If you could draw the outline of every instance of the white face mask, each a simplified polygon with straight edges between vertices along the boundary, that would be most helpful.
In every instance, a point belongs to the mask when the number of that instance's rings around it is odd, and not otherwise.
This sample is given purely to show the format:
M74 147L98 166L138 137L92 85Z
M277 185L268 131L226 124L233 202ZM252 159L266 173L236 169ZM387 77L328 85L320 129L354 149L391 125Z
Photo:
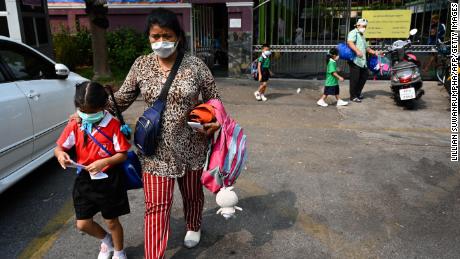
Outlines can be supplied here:
M358 30L360 33L364 33L366 30L366 28L358 28Z
M264 51L263 54L268 57L269 56L271 55L271 51Z
M172 55L175 51L177 47L177 42L173 42L161 41L159 42L151 43L152 50L156 53L155 54L161 58L166 58Z

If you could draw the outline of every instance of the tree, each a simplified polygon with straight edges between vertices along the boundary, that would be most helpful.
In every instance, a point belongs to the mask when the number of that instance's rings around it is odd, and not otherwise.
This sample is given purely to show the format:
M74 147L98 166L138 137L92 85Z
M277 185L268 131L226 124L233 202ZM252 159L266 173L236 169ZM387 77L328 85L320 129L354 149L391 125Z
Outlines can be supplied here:
M109 26L109 22L107 18L108 9L107 0L85 0L86 8L85 10L89 18L90 22L90 30L92 37L93 63L93 67L94 75L93 79L97 80L97 79L105 77L110 77L111 73L108 61L108 51L106 37L106 31Z

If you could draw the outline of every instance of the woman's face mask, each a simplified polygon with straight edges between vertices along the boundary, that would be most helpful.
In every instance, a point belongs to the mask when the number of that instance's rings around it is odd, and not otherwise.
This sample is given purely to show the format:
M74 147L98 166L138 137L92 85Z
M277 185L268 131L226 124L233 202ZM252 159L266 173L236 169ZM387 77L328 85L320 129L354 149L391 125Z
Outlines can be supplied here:
M358 30L360 33L364 33L366 30L366 28L365 27L362 27L358 28Z
M165 41L161 41L159 42L151 43L152 50L153 50L155 54L161 58L167 58L173 54L177 48L178 42L171 42Z

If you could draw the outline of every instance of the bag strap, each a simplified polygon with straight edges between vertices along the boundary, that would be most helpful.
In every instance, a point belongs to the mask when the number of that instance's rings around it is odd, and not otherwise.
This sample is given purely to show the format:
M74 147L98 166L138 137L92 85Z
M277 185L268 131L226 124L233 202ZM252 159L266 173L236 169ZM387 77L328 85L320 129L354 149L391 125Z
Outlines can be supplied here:
M92 139L92 141L96 144L103 150L108 154L111 156L114 155L109 151L98 141L97 140L86 128L85 130L86 134ZM97 131L99 132L107 138L113 143L111 139L105 134L96 127Z
M167 97L169 90L174 79L177 73L180 66L182 60L184 56L184 53L181 51L179 51L174 64L170 73L166 81L163 86L163 87L159 96L159 100L165 101Z

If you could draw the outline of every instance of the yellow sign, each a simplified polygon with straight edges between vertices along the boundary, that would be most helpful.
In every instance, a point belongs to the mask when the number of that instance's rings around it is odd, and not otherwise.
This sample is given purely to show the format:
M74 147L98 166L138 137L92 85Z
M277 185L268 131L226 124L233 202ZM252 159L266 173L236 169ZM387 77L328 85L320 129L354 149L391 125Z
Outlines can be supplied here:
M365 38L407 38L409 34L411 22L411 10L381 10L375 11L363 10L362 14L363 18L367 19L368 21L367 29L365 33Z

